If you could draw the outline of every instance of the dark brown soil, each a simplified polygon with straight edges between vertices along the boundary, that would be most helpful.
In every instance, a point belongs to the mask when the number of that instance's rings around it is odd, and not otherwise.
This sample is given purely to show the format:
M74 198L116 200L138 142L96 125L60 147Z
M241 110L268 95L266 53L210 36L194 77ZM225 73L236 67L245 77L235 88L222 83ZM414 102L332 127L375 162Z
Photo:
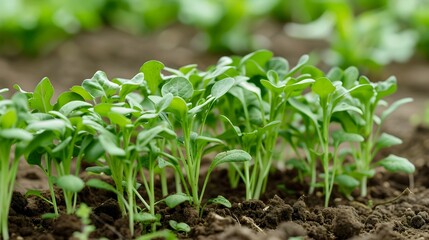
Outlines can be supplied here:
M189 234L178 234L181 239L286 239L297 236L308 239L429 239L429 130L424 127L415 127L410 124L409 117L421 113L427 101L427 78L429 71L426 60L416 58L412 63L405 65L397 64L387 67L380 76L397 75L399 83L399 92L388 100L411 96L416 100L394 114L384 127L389 132L406 139L402 146L392 150L395 154L409 158L416 165L415 186L411 194L401 195L408 186L408 176L381 171L370 181L368 198L351 201L344 199L341 194L334 192L330 207L324 209L322 195L319 191L310 196L305 195L307 187L294 181L295 172L275 172L270 179L267 193L260 200L243 201L244 189L240 186L232 191L229 187L225 170L213 172L205 197L226 196L234 205L229 209L217 206L207 206L202 218L189 206L183 205L170 210L160 203L157 211L162 214L163 227L168 228L169 219L187 223L193 228ZM193 30L179 26L173 26L164 31L156 33L148 37L137 37L111 29L103 29L98 32L82 34L65 43L53 52L35 59L20 57L0 57L0 88L7 87L12 88L13 83L19 83L25 90L31 90L42 77L49 76L58 93L90 77L99 69L103 70L111 77L132 77L145 60L157 59L174 68L195 62L203 68L215 62L219 56L204 54L192 48L189 37L196 35ZM56 219L42 219L41 214L54 211L51 207L39 198L21 196L28 189L46 189L46 179L39 170L22 162L19 172L9 218L10 230L14 239L70 239L73 233L81 230L82 225L77 217L62 215ZM97 228L91 238L106 237L110 239L131 239L127 219L121 217L114 195L101 190L85 189L79 196L79 200L89 205L93 210L91 221ZM270 49L294 63L300 55L315 49L321 49L327 44L320 42L294 40L284 35L281 25L268 22L257 26L257 32L266 35L271 42ZM142 226L135 226L138 234L143 231ZM397 200L388 202L398 196Z

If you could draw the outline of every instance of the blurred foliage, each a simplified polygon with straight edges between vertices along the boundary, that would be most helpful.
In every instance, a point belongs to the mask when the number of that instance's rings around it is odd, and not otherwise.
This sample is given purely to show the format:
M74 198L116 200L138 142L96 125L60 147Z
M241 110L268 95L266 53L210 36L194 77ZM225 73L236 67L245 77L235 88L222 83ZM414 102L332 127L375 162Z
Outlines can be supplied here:
M429 19L426 14L429 9L429 1L425 0L412 0L408 1L398 0L374 2L380 3L383 2L383 5L357 11L359 8L351 4L347 1L325 1L325 9L324 14L314 21L304 24L291 23L286 25L286 31L291 35L297 37L315 39L324 39L328 40L330 44L330 48L322 54L322 58L327 64L332 65L344 66L355 65L368 70L374 70L392 62L405 62L413 55L417 45L425 46L429 50L428 46L425 42L429 33L428 28L429 26L422 21L417 20L417 16L419 15Z
M0 52L11 54L22 52L33 55L53 48L59 42L65 39L69 36L77 33L82 30L87 30L94 29L103 24L102 17L98 13L102 11L105 3L104 0L79 1L67 0L40 0L36 1L26 0L0 0Z
M355 65L369 69L375 69L392 61L407 61L417 47L429 57L429 0L302 0L298 1L282 0L89 0L40 0L36 2L29 0L0 0L0 52L8 54L24 53L33 55L50 50L63 40L81 31L88 31L107 25L137 34L146 34L166 27L172 24L181 23L198 29L197 47L211 51L245 52L262 47L266 38L252 34L255 24L264 19L270 18L287 24L286 32L294 37L327 39L332 47L320 56L327 64L344 66Z

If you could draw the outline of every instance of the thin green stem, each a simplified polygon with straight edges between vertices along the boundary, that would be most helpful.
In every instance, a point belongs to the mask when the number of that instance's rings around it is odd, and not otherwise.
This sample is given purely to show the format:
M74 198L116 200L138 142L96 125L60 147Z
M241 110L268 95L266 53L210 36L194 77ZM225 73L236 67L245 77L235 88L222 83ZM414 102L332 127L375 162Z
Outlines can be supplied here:
M11 198L14 181L15 181L15 177L9 176L9 174L14 174L9 172L10 171L9 167L10 155L11 144L6 143L8 142L3 142L0 146L0 165L1 169L0 183L2 187L0 191L1 204L0 215L1 226L0 231L3 239L7 240L9 239L8 224L8 220L9 210L11 202Z

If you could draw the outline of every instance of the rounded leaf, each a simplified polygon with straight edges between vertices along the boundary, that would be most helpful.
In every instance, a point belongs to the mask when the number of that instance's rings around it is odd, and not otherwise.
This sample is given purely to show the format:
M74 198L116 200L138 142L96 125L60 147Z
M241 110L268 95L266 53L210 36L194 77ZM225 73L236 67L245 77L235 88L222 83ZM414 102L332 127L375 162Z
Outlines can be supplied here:
M404 158L392 154L387 157L379 161L378 164L382 166L387 170L391 172L403 172L409 174L413 173L415 171L415 167L408 159Z
M227 163L246 162L251 160L252 158L250 154L242 150L234 149L236 150L233 150L222 152L216 155L216 156L213 160L209 168L209 172L211 171L217 166L223 163Z
M168 95L166 94L170 93L174 96L178 96L184 99L188 99L192 97L194 92L192 84L189 80L183 77L175 77L170 80L165 84L162 87L161 91L163 96Z
M174 220L171 220L170 219L169 224L173 229L177 231L186 232L186 233L191 231L191 229L189 225L183 222L178 223L178 222Z
M63 120L57 119L49 119L51 120L47 120L35 122L32 123L27 126L27 130L36 130L34 131L43 130L59 131L61 132L65 129L66 125L66 124Z
M335 87L329 79L325 77L320 77L322 78L318 78L312 87L312 91L319 95L320 97L320 98L324 99L328 97L329 95L335 91Z
M33 139L33 135L27 131L23 129L15 128L11 128L7 129L4 129L0 130L0 136L1 138L12 139L16 139L24 141L30 141Z
M376 143L376 148L379 149L390 147L396 145L402 144L402 140L401 139L397 137L386 133L382 133Z
M222 205L228 208L231 208L232 206L231 202L224 197L220 195L215 198L209 199L207 203L210 204L217 204Z
M78 101L71 101L63 105L59 110L60 112L66 116L67 116L72 112L77 109L85 107L86 108L88 108L92 106L91 104L84 101L80 101L76 100Z
M83 180L78 177L74 175L64 175L66 176L62 176L57 179L57 186L66 191L69 191L75 193L79 192L84 188L85 184Z
M108 191L112 192L117 193L117 190L111 185L99 179L93 178L95 179L91 179L88 181L86 183L87 186L91 187Z
M192 200L193 199L189 196L184 194L177 193L179 194L174 194L166 197L165 200L166 205L170 208L173 208L180 204L185 202L187 201L191 202Z
M216 99L221 97L225 94L234 86L235 82L236 81L232 78L226 78L216 82L213 86L211 90L211 95L216 98Z

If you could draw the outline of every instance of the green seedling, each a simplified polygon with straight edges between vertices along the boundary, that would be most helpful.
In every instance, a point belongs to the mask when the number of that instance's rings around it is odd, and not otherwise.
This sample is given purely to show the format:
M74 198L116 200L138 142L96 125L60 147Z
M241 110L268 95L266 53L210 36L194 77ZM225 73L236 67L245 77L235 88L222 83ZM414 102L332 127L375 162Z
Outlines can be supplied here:
M80 240L86 240L90 239L90 234L96 229L94 225L91 225L91 221L90 217L92 210L86 204L82 203L76 211L76 214L80 219L83 226L81 232L75 232L73 233L73 237Z
M8 218L12 195L20 158L24 155L26 148L33 138L33 136L30 132L26 130L27 122L30 118L28 111L28 105L27 98L23 93L18 93L13 96L11 100L5 99L0 100L0 177L0 198L2 199L0 205L0 231L2 238L6 240L9 239Z
M241 162L250 161L250 155L243 151L239 150L233 150L221 153L216 156L211 164L201 191L199 189L199 179L201 162L205 148L211 143L217 145L224 143L219 139L204 135L206 120L218 99L228 92L235 83L233 78L225 78L215 82L211 87L211 89L207 97L201 97L198 93L201 91L195 91L192 83L186 77L175 77L169 79L162 87L161 92L163 96L170 94L174 96L170 104L166 111L172 115L172 121L176 123L180 126L183 137L180 141L184 149L184 155L181 149L177 149L178 158L183 166L185 172L186 182L183 183L187 194L192 197L192 202L199 212L208 178L212 170L218 165L222 163L233 162ZM192 101L195 94L198 98Z
M174 229L175 231L180 232L189 233L191 230L190 226L187 224L183 222L178 223L178 222L174 220L170 220L169 223L170 227Z
M36 87L34 93L26 93L29 97L29 105L32 112L32 119L27 128L35 136L28 146L26 156L28 163L40 167L48 178L49 187L51 194L51 202L54 207L54 211L58 216L58 209L55 197L54 188L54 184L63 190L66 208L66 211L69 215L75 211L77 200L77 193L83 189L84 183L78 176L80 169L80 165L83 155L82 148L76 148L76 146L80 146L84 148L88 141L90 134L82 122L82 113L76 112L88 107L88 103L81 104L75 99L84 100L78 95L62 94L55 105L51 105L51 99L54 93L53 87L48 78L44 78ZM72 163L74 158L76 158L76 170L72 172Z
M0 184L7 187L0 189L2 207L0 213L2 238L8 239L7 218L19 158L24 156L29 163L40 167L49 179L50 199L44 198L38 190L29 191L26 195L37 195L53 205L55 213L47 213L44 217L56 217L59 213L56 201L55 186L63 191L67 214L76 212L77 194L86 184L79 177L82 160L94 164L86 172L108 175L113 179L113 186L96 178L87 181L86 186L103 189L115 193L123 216L128 218L130 231L133 236L135 224L140 224L149 233L137 239L149 239L158 237L175 238L170 231L156 231L162 220L154 207L162 201L171 208L188 201L203 216L205 205L216 204L229 208L231 204L226 197L219 196L205 200L205 192L211 175L218 166L228 166L231 186L236 187L242 182L246 189L246 199L259 199L264 192L273 163L286 164L298 169L301 181L310 180L309 194L317 187L323 187L327 207L335 184L351 200L353 190L360 185L362 196L366 195L366 181L376 173L375 168L382 167L392 172L414 173L415 168L407 159L392 155L374 162L379 150L402 143L399 138L382 132L382 125L388 116L403 104L412 101L406 98L389 105L383 99L396 91L397 86L394 78L374 83L359 74L356 68L341 69L335 68L326 74L310 64L307 56L302 57L292 69L286 59L275 57L269 51L261 50L242 57L224 57L206 71L200 71L194 64L177 69L168 68L158 61L147 61L133 79L118 78L111 80L100 70L91 78L59 95L55 105L51 103L55 89L46 77L38 84L33 92L27 92L16 86L19 92L9 99L0 96ZM172 194L167 191L167 170L174 173L176 193ZM178 231L189 232L189 226L172 222L170 226ZM161 184L162 198L155 198L157 176ZM202 164L207 159L207 172L202 176ZM87 238L89 229L79 236ZM318 166L322 167L322 172L317 172Z
M355 88L349 93L355 102L355 106L359 108L362 114L356 114L355 112L347 111L339 112L334 118L341 123L344 130L350 133L359 134L365 140L360 142L357 147L351 149L351 153L355 161L355 165L351 167L351 170L347 173L360 181L361 196L367 196L367 179L371 177L375 174L375 166L373 162L378 152L385 148L401 144L402 140L392 135L382 132L382 126L389 115L402 105L413 101L409 98L401 99L388 106L382 111L381 116L377 115L377 111L380 107L388 105L383 99L396 91L397 87L396 79L392 77L384 81L380 81L376 83L371 83L365 76L358 77L358 71L354 68L348 68L344 72L337 70L337 75L345 87L349 89ZM410 173L409 167L410 163L406 161L398 160L396 165L403 166L402 172ZM382 165L388 170L390 161L385 161L386 165ZM394 171L402 171L399 168ZM365 86L359 88L356 86Z
M279 130L283 127L287 128L289 119L286 113L286 108L288 100L293 96L298 95L312 84L314 80L305 75L295 77L295 74L308 62L308 56L303 56L295 67L289 69L289 64L284 58L272 58L272 52L262 50L250 54L242 58L237 67L240 72L247 80L243 79L240 83L229 92L234 98L230 98L224 109L225 114L223 117L236 135L238 139L232 144L238 144L247 151L252 153L255 160L253 164L246 162L242 170L236 165L235 169L244 182L246 187L246 199L258 199L263 192L267 183L268 174L272 164L272 158L276 147ZM231 107L236 108L236 112L230 110Z

